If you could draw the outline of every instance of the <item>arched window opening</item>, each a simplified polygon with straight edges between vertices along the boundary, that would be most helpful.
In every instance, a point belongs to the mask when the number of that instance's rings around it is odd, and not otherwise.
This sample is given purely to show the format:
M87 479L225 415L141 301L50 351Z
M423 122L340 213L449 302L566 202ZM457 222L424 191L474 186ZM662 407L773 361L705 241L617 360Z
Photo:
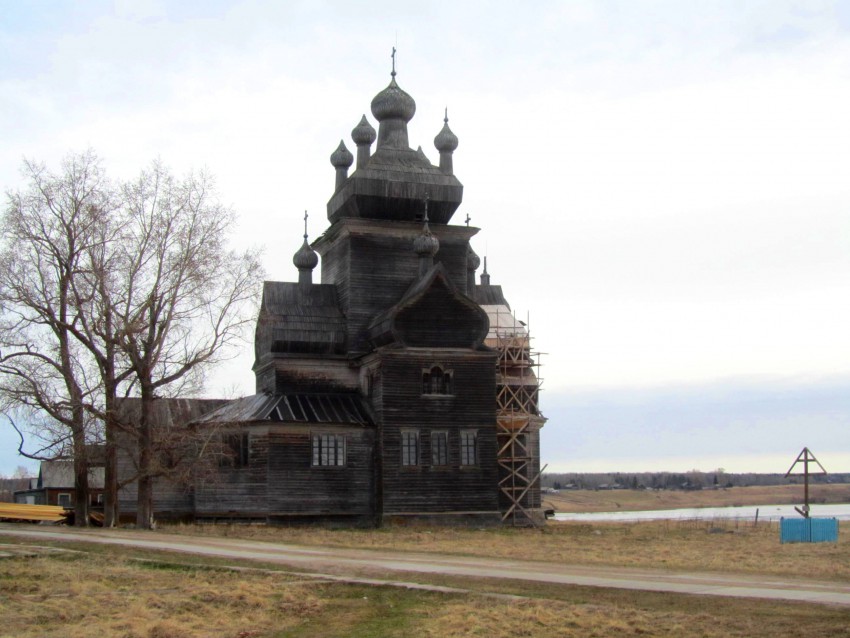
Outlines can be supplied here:
M441 366L434 366L429 370L424 371L422 376L423 394L440 395L452 394L453 390L452 385L452 372L444 370Z

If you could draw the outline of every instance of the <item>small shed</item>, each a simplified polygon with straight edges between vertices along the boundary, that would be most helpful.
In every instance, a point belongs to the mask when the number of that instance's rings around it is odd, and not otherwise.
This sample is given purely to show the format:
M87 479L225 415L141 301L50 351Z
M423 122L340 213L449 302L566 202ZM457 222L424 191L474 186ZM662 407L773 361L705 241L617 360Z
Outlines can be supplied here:
M71 510L75 501L74 472L74 464L72 460L41 461L38 477L30 480L29 489L16 491L14 495L15 503L34 505L57 505ZM97 507L102 505L104 485L104 467L91 467L89 471L90 505Z

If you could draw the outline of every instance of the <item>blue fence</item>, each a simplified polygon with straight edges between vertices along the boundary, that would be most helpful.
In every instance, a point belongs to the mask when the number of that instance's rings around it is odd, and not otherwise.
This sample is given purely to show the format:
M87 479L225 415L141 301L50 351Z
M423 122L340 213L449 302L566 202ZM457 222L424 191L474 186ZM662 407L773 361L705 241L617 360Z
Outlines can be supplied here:
M838 520L834 518L781 518L780 523L780 543L809 542L838 542Z

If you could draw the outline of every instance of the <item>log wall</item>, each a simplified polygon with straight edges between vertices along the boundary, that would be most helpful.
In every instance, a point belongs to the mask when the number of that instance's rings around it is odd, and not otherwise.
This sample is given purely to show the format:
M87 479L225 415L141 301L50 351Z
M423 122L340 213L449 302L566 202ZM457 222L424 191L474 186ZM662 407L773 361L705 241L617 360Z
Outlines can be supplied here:
M380 422L381 507L383 515L425 512L493 512L497 510L497 483L495 401L495 353L456 350L404 349L396 351L388 350L380 353L380 376L374 399ZM422 372L438 365L452 374L452 395L423 394ZM420 463L415 466L402 466L401 433L404 428L418 430L420 439ZM460 435L465 428L477 430L478 462L475 466L462 466L460 455ZM431 434L435 431L447 431L449 435L448 466L433 466L431 462Z

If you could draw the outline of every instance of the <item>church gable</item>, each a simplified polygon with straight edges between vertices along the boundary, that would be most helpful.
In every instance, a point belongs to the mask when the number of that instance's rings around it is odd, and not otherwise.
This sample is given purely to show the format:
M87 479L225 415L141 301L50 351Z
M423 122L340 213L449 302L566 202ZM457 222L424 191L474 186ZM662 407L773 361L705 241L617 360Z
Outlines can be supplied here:
M407 292L400 302L378 317L372 324L371 333L373 344L380 345L393 342L410 347L458 348L478 349L488 333L489 321L485 312L474 302L458 291L449 280L441 264L437 264Z

